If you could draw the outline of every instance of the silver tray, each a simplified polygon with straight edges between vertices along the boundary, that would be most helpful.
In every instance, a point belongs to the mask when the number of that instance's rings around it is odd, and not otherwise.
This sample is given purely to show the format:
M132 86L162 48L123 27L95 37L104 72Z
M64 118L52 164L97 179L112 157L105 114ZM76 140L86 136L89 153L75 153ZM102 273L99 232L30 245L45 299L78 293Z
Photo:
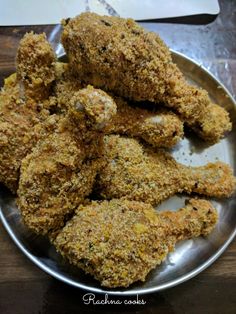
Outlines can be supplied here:
M151 293L175 286L193 277L202 271L214 262L222 253L233 239L236 233L236 196L229 199L218 201L212 200L219 213L219 222L216 228L208 238L198 238L193 240L183 241L176 246L176 250L168 256L167 260L160 266L150 273L144 283L136 283L126 289L106 289L101 287L100 284L91 277L75 267L70 265L57 254L54 248L46 238L37 236L27 229L22 222L19 212L16 206L14 197L2 185L0 188L0 216L3 224L12 239L22 252L41 269L56 278L70 285L93 292L113 294L114 295L129 295ZM202 165L208 162L213 162L219 159L229 164L236 170L235 154L236 150L236 130L234 126L233 131L224 139L219 143L209 147L204 143L193 136L184 138L172 151L173 156L179 161L185 164L192 165ZM216 78L198 64L180 53L172 52L173 58L187 78L191 83L206 89L214 102L219 104L227 109L230 113L232 121L235 122L236 118L236 106L235 102L229 93ZM175 196L161 204L157 210L170 209L174 210L183 206L185 197L183 196Z

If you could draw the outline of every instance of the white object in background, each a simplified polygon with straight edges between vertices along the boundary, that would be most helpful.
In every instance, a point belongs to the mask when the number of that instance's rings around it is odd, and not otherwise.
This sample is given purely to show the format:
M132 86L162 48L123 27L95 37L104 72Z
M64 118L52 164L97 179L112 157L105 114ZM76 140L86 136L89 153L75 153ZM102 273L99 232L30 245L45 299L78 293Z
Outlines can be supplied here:
M99 14L108 15L117 15L123 17L130 17L136 20L141 20L167 18L201 14L208 14L215 15L219 13L219 5L217 0L134 0L0 0L0 26L19 25L28 25L55 24L60 23L62 18L73 17L87 10L95 12Z

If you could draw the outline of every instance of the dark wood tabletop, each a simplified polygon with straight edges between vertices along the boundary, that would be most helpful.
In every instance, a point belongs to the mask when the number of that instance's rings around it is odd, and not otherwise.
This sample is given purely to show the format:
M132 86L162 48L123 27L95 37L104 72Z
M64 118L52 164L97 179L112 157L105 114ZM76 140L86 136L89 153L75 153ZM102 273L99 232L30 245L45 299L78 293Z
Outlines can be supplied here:
M236 241L233 242L216 262L196 277L176 287L161 292L139 297L146 305L102 305L84 304L83 299L84 291L69 286L52 278L34 265L18 250L0 223L0 314L21 314L36 313L47 314L51 313L64 314L97 312L110 313L164 313L168 314L201 313L218 313L223 314L236 313ZM221 13L213 22L206 24L195 23L194 19L191 24L165 23L155 22L141 24L145 27L159 33L169 47L181 52L201 63L220 79L235 97L236 93L236 2L227 0L220 1ZM59 27L52 26L0 27L0 86L2 86L3 79L14 71L14 60L18 43L25 32L32 30L39 32L45 31L56 48L59 37ZM104 296L96 294L96 300L104 300ZM127 297L128 300L135 300L136 297Z

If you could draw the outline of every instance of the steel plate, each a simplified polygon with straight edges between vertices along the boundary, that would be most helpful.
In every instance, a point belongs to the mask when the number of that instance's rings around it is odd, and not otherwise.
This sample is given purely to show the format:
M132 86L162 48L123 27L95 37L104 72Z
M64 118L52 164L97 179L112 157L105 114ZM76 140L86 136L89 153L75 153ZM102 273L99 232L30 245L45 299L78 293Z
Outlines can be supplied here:
M236 197L220 201L212 200L219 213L219 222L216 228L208 238L198 238L194 240L183 241L176 246L176 250L168 256L167 260L148 275L145 283L137 283L126 289L108 289L102 288L98 282L78 269L70 265L57 254L54 248L46 238L37 236L28 230L22 222L13 196L2 185L0 188L0 213L2 222L10 236L23 253L31 260L42 269L54 277L70 285L93 292L113 294L114 295L129 295L151 293L175 286L193 277L202 271L216 260L226 248L235 236L236 232ZM221 160L231 165L235 171L236 167L235 157L236 147L236 130L234 126L233 131L224 139L219 143L209 147L204 143L191 135L191 138L187 137L182 140L172 152L178 161L190 165L202 165L211 161ZM209 72L193 61L179 53L172 52L174 60L190 82L198 86L205 88L214 102L219 104L224 107L230 112L231 118L236 126L236 105L229 93ZM185 196L176 196L163 203L158 208L158 210L169 209L175 210L183 205Z

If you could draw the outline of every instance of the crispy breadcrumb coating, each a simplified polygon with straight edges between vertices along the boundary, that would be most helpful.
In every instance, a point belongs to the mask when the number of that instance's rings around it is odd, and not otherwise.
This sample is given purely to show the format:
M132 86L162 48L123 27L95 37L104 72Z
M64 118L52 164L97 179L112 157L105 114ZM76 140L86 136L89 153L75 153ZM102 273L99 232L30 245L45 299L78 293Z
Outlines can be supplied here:
M116 112L116 106L112 99L104 92L93 88L90 86L85 89L80 90L71 97L71 108L66 116L51 115L46 122L36 128L43 127L47 124L48 133L39 141L32 151L22 162L18 193L18 205L25 223L31 229L37 233L44 235L64 226L64 222L77 206L78 207L91 192L97 171L102 167L103 163L100 157L103 150L103 128L106 124Z
M201 235L207 236L212 230L217 222L217 213L209 201L192 199L185 207L175 212L169 211L157 213L151 205L139 202L123 200L116 200L100 202L93 202L86 206L80 206L75 215L65 226L55 239L54 243L58 251L73 264L81 268L101 282L101 285L111 288L120 287L126 287L139 280L144 281L148 273L163 261L169 252L173 251L177 241L197 237Z
M20 98L19 85L16 79L16 73L5 79L4 87L0 92L0 182L4 183L13 193L16 193L18 185L19 171L22 159L28 154L35 143L36 137L32 135L32 128L38 123L44 120L48 117L49 113L48 111L43 109L41 105L29 100L30 101L24 101Z
M55 67L56 71L56 79L54 83L52 95L51 100L52 102L51 107L55 106L54 111L61 114L66 114L67 112L70 108L70 100L72 95L76 92L77 92L88 85L86 84L82 84L81 80L80 80L73 75L69 68L67 63L59 62L57 62Z
M209 234L217 222L217 212L208 201L193 199L183 208L175 212L168 211L157 213L150 204L156 204L178 192L195 193L217 197L228 197L234 192L236 181L230 167L221 162L211 163L202 167L187 167L176 162L167 152L153 147L173 147L183 136L183 121L207 141L217 142L231 127L228 113L218 105L211 103L206 91L188 85L180 71L172 61L169 50L157 35L145 31L132 20L100 16L90 13L85 13L64 24L62 40L69 57L69 64L57 62L55 54L44 33L37 35L32 32L25 35L20 42L16 59L17 73L7 78L0 94L0 181L18 195L17 203L25 224L37 234L47 235L58 251L72 263L94 276L104 287L126 287L139 280L144 281L148 273L165 259L168 253L173 251L177 241ZM154 111L144 109L137 101L150 101L156 104L163 103L178 114L160 108ZM87 198L93 190L110 200L91 202ZM136 137L153 146L142 146L135 138ZM109 94L86 84L92 84L107 90ZM116 135L103 136L116 133L132 137L127 138Z
M135 139L126 138L115 135L105 136L104 156L106 164L100 171L97 184L97 189L101 196L110 199L123 197L127 199L146 202L155 205L175 194L184 192L189 194L193 192L208 196L221 198L231 196L235 189L235 185L236 181L230 166L221 162L210 163L201 167L188 167L178 163L175 160L170 154L162 150L154 150L149 147L144 147Z
M129 105L125 100L120 97L113 97L117 105L117 114L113 118L111 122L105 130L106 134L121 134L140 138L155 147L172 147L179 142L182 138L184 134L182 121L174 114L172 112L164 110L149 111L144 109Z
M124 19L116 17L100 16L94 13L87 12L69 20L63 22L63 30L61 40L67 54L70 66L80 79L102 89L112 91L118 95L137 101L149 101L157 103L162 102L167 106L173 108L181 117L185 123L207 141L217 142L224 136L225 132L230 131L232 126L227 111L217 105L212 104L210 98L205 90L188 85L178 67L172 62L171 53L158 35L145 30L131 19Z
M37 101L41 101L48 98L51 91L52 82L55 80L55 68L56 56L52 48L46 38L45 33L39 34L35 34L32 32L26 33L19 43L16 60L17 74L18 79L21 83L22 90L21 94L26 98L31 98Z
M117 106L117 114L113 116L113 118L105 130L105 134L124 134L133 137L138 137L150 144L156 147L171 147L178 143L183 136L183 122L178 117L178 116L171 112L166 110L162 110L148 111L142 107L138 108L133 104L128 103L125 99L109 94L114 100ZM69 100L72 94L82 88L83 84L78 78L74 77L69 68L68 69L68 64L57 62L56 66L57 78L54 88L55 97L50 99L56 103L50 105L51 109L55 105L55 111L61 113L66 113L69 108Z

